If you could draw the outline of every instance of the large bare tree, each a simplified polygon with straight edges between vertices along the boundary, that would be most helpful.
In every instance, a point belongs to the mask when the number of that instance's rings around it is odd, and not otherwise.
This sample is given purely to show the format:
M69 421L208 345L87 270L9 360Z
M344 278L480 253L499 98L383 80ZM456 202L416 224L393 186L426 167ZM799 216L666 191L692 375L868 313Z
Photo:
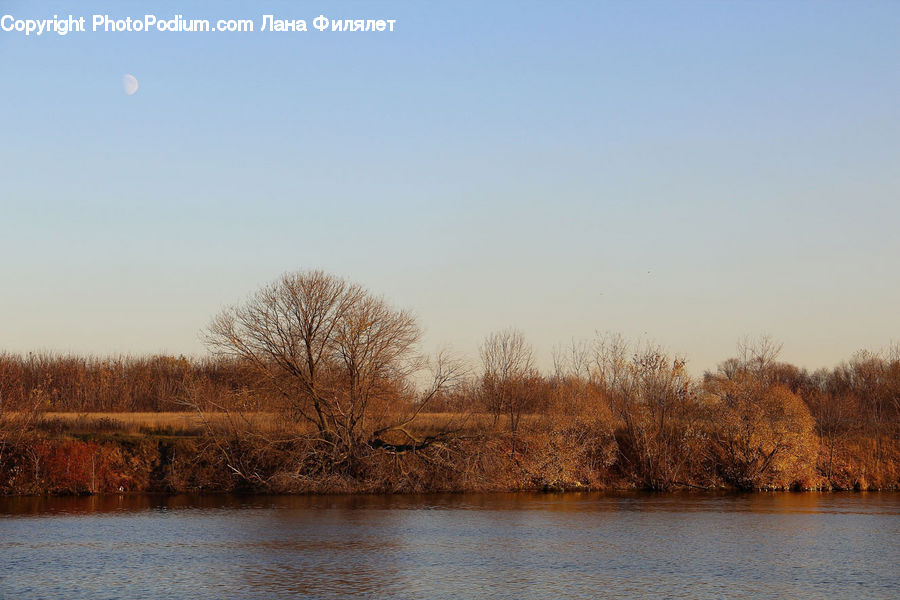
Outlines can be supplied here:
M401 429L422 410L430 399L459 373L457 367L439 359L432 384L424 391L415 392L409 376L426 365L416 350L421 332L412 314L392 307L360 286L321 271L303 271L287 274L253 294L244 302L226 309L215 318L205 333L205 340L215 352L244 361L275 394L282 398L286 413L298 421L310 424L320 440L345 454L354 452L364 444L374 447L392 446L374 438L392 429ZM385 424L388 416L395 416L394 422Z

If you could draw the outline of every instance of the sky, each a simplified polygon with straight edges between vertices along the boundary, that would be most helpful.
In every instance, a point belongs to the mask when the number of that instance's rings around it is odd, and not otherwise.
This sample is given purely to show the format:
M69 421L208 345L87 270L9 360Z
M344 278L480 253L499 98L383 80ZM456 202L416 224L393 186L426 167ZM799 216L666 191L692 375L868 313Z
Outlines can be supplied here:
M554 346L608 331L658 343L699 373L731 355L742 336L768 334L785 344L781 358L809 368L831 367L863 348L876 350L900 339L900 4L893 2L410 2L28 3L0 1L0 13L23 19L92 15L254 19L254 33L80 33L36 36L0 31L0 351L204 354L199 333L216 313L287 271L319 268L359 283L419 317L426 352L446 344L472 360L487 333L512 326L521 329L547 368ZM394 32L259 32L263 14L311 22L315 17L395 19ZM124 74L136 76L140 89L130 97L122 90Z

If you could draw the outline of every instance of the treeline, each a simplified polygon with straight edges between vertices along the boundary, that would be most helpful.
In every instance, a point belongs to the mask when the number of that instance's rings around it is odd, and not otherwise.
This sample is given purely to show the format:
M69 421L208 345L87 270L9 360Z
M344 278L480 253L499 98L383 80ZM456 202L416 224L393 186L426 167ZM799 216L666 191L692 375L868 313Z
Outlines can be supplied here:
M489 336L482 349L482 370L435 394L418 419L441 438L441 448L454 447L480 462L481 480L467 484L477 488L551 488L629 486L652 489L735 487L740 489L783 488L890 489L900 484L900 357L896 349L883 353L862 352L834 369L811 372L776 360L776 348L765 343L743 347L741 356L728 360L696 381L689 376L682 360L670 357L655 348L632 348L621 338L603 337L556 352L553 373L538 373L522 335L510 330ZM281 411L284 405L244 366L231 358L141 357L96 358L42 354L0 355L0 419L23 411L92 413L180 411ZM231 456L232 462L274 461L262 468L270 479L286 466L266 441L266 450L244 448L245 456ZM233 431L210 432L211 437L226 437L232 454L239 449ZM397 402L408 412L416 400L398 393ZM497 454L493 472L484 463L488 449ZM229 487L227 483L207 481L207 487ZM447 414L442 427L433 413ZM422 448L423 457L438 449ZM53 446L41 440L45 452Z
M642 488L647 489L896 489L900 483L900 348L858 354L836 368L812 372L778 361L779 346L766 338L740 344L736 354L699 378L691 377L684 360L650 345L635 345L617 336L600 336L556 350L550 373L536 368L533 350L520 331L508 330L491 333L480 347L480 365L469 367L445 354L427 360L416 351L420 331L411 314L393 308L361 287L315 270L287 275L219 315L205 333L212 357L90 358L48 355L0 355L0 491L106 491L145 489L237 489L304 492ZM199 413L205 428L179 441L134 444L105 436L66 438L39 426L43 412L186 411Z
M896 489L900 480L900 347L877 353L862 351L838 367L811 372L777 360L780 346L765 338L739 344L739 353L696 381L686 372L685 361L651 346L636 347L617 336L600 336L556 352L554 373L542 376L533 368L530 349L517 331L504 331L488 337L482 349L483 375L439 400L442 410L462 411L475 406L492 414L494 423L504 423L513 445L517 434L527 448L541 431L546 442L555 441L557 463L568 456L568 464L559 464L560 472L579 472L579 465L589 465L574 480L625 481L644 489L702 488L773 489Z
M31 353L25 355L0 353L0 400L7 409L13 411L36 405L46 411L69 412L157 412L186 410L185 400L209 409L223 403L231 405L239 398L249 399L246 374L238 363L226 359L161 356L137 357L132 356L100 357Z

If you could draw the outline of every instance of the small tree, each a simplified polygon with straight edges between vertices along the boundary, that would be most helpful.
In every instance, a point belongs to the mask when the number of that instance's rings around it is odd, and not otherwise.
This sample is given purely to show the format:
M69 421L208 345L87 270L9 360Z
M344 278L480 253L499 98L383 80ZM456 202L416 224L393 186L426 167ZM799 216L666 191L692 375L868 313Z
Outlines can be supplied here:
M501 415L505 415L508 419L509 427L514 439L518 430L522 414L535 400L537 388L533 351L520 331L513 329L507 329L490 334L485 340L480 349L483 370L482 385L483 402L491 414L496 425Z
M696 421L698 413L694 396L694 386L684 367L685 361L677 358L671 359L658 348L649 347L634 354L623 372L614 372L615 378L600 381L620 422L619 449L624 465L642 486L659 491L685 483L696 440Z
M824 453L820 466L822 473L827 480L832 481L834 474L834 465L836 452L859 427L857 416L859 412L856 399L852 394L836 394L829 390L820 388L807 392L806 401L814 420L816 433L819 438L820 445ZM826 380L827 374L817 374L817 378L821 381Z
M0 476L5 476L7 454L15 451L32 433L46 406L46 398L43 388L36 387L31 389L28 397L15 404L8 398L5 389L16 382L6 381L14 378L8 373L7 365L8 357L4 354L0 354ZM0 484L0 490L4 485Z
M758 342L739 344L739 358L725 361L717 374L708 374L705 382L709 397L710 420L713 433L710 447L717 470L726 482L743 489L754 489L768 485L785 487L810 478L815 460L817 442L814 431L814 422L808 408L801 398L778 382L776 360L780 347L765 337Z

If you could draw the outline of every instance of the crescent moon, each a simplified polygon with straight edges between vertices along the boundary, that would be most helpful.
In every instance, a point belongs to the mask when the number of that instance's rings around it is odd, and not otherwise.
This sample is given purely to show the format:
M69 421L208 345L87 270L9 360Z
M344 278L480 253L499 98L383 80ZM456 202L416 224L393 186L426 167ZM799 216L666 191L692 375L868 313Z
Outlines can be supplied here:
M122 82L124 91L129 96L133 95L137 92L138 88L138 81L132 74L127 74L123 76Z

